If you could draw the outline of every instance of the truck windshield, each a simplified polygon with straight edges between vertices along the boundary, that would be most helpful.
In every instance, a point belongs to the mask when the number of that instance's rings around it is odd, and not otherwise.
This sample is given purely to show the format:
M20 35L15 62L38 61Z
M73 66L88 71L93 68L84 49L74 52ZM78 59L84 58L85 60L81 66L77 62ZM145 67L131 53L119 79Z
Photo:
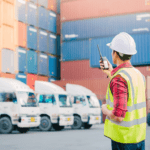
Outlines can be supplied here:
M83 96L74 96L74 101L72 101L74 105L75 104L80 104L84 106L86 106L86 104L85 97Z
M49 103L55 105L56 105L56 101L54 95L50 94L46 94L48 95L40 95L39 98L39 103Z
M72 107L72 104L68 96L66 95L59 95L59 106L62 107Z
M88 102L89 102L89 106L92 108L99 108L100 106L100 105L96 96L87 96Z
M22 107L37 107L38 105L37 100L34 93L28 92L17 92L18 98Z
M7 93L3 92L1 93L0 94L0 102L10 102L17 103L17 101L16 94L14 93Z

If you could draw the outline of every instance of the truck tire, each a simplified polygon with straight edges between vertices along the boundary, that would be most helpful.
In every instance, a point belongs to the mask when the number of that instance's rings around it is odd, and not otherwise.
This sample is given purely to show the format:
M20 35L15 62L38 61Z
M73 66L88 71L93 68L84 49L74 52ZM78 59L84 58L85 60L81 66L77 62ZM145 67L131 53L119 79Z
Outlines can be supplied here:
M84 126L85 129L89 129L93 126L87 123L85 123Z
M147 123L149 127L150 125L150 113L148 113L147 118Z
M80 117L78 116L74 116L74 124L72 125L72 129L81 129L82 125L82 122Z
M52 125L51 121L47 116L43 116L42 118L41 116L41 122L39 128L41 131L50 131L52 127Z
M29 130L29 128L22 128L18 127L18 131L21 133L27 133Z
M53 124L53 128L57 131L59 131L65 128L63 127L65 126L60 126L57 124Z
M13 126L10 119L7 117L2 117L0 120L0 133L5 134L11 133L13 129Z

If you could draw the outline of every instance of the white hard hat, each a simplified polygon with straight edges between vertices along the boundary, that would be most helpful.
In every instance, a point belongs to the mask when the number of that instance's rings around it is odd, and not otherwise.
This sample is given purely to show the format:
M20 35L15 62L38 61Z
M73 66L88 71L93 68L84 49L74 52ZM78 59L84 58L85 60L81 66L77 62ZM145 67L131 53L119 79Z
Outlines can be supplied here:
M127 33L126 32L122 32L120 33L114 37L111 43L105 44L108 46L113 50L114 50L120 53L129 55L133 55L137 53L136 46L134 39Z

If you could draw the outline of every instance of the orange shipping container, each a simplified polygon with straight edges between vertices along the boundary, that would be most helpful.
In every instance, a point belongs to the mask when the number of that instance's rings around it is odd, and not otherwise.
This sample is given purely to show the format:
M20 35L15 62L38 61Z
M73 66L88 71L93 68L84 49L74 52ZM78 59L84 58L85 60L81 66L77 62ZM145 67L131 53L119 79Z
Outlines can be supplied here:
M57 15L57 35L60 35L61 31L60 16L61 15Z
M14 50L14 28L10 27L11 26L2 25L0 29L0 40L1 44L0 45L1 46L0 49L4 48L12 50Z
M53 11L56 12L57 10L57 0L48 0L48 9Z
M48 81L48 77L42 76L37 76L37 80L42 81Z
M15 74L4 73L0 73L0 77L7 78L11 78L15 79Z
M18 46L25 47L26 49L27 39L27 28L26 24L25 24L21 22L15 21L15 39L14 37L15 41L15 45Z
M34 90L35 82L36 79L37 81L37 75L33 74L27 74L27 84L30 88Z
M3 0L1 0L0 3L0 26L3 25L7 25L13 27L14 27L14 9L15 9L14 5L10 3Z
M94 18L110 16L117 15L125 14L145 12L149 12L150 10L150 1L148 0L93 0L75 0L73 1L61 2L61 22L67 21L80 20L90 18Z

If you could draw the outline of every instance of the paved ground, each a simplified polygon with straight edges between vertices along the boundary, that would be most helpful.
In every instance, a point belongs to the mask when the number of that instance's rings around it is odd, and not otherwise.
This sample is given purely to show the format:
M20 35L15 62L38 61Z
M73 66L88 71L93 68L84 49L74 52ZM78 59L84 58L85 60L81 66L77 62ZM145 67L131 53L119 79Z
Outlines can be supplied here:
M104 124L100 124L102 125L96 125L91 128L92 129L86 130L83 129L79 130L72 130L68 128L64 129L65 130L59 131L43 132L32 130L25 134L21 134L16 131L15 130L12 134L4 135L0 134L0 150L111 150L111 143L109 139L103 136L103 132ZM146 149L146 150L150 150L150 127L147 127Z

